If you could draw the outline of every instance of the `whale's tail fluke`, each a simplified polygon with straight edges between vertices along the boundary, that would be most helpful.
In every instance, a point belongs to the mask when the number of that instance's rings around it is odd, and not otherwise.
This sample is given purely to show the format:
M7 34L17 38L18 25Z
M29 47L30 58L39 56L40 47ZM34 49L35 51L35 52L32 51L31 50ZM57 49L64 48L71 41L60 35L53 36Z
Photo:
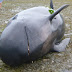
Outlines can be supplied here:
M58 9L52 14L49 16L49 20L52 21L53 18L64 9L68 7L70 5L66 4L62 6Z
M54 9L52 0L50 0L50 8Z

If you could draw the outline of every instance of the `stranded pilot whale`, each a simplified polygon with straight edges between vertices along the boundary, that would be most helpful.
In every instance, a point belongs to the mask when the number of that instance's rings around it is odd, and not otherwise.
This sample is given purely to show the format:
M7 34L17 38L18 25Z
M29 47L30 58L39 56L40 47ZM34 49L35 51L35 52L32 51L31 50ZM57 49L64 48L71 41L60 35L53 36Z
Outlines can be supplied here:
M0 57L2 61L8 65L13 66L17 66L25 62L28 62L33 61L39 58L40 57L44 56L46 54L50 51L55 51L59 52L64 51L70 40L70 38L65 38L63 41L62 38L63 37L65 30L65 26L64 21L62 17L59 13L61 11L65 8L69 6L68 4L64 5L55 11L53 7L53 5L52 0L51 0L50 4L50 8L42 6L30 8L31 9L27 9L17 14L13 17L10 20L7 26L2 33L0 39Z

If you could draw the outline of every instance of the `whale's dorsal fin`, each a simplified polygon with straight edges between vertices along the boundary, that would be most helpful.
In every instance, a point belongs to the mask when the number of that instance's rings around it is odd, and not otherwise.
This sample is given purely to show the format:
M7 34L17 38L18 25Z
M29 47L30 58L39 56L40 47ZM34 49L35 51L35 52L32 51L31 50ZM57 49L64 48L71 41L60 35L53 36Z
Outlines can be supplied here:
M50 8L54 9L52 0L50 0Z
M52 21L53 18L64 9L68 7L70 5L66 4L62 6L58 9L52 14L49 16L49 20Z

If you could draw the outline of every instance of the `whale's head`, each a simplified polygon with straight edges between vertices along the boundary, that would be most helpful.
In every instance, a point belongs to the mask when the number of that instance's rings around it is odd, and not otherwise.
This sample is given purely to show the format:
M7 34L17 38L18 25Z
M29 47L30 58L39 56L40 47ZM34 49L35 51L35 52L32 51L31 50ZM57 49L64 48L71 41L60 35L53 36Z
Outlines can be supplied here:
M51 1L50 4L50 10L49 8L50 16L48 18L49 21L52 26L52 30L54 31L58 31L58 33L57 40L61 39L63 37L65 30L65 25L64 20L61 14L59 13L70 5L66 4L62 6L56 10L54 10L53 4L52 0L49 1Z

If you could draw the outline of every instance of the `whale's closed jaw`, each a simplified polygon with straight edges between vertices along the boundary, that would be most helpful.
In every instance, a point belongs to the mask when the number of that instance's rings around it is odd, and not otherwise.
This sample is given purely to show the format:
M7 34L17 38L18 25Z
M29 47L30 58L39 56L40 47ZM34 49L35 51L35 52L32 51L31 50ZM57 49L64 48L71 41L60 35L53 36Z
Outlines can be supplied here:
M28 48L28 55L30 55L30 52L29 43L27 31L27 27L25 25L25 30L27 38Z

